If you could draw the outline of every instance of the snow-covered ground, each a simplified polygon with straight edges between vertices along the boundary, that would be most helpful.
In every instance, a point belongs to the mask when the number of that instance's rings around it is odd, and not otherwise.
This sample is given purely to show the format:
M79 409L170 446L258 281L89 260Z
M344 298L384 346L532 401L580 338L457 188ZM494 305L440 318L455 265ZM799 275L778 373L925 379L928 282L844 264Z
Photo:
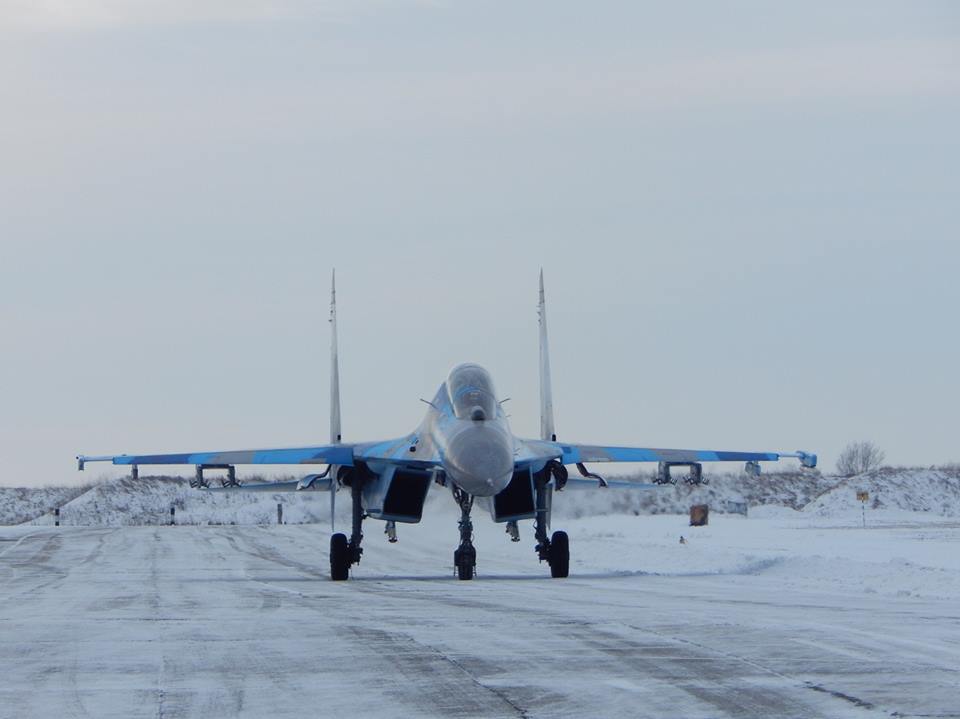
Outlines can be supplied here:
M857 499L857 490L868 491L869 499L866 506L873 510L903 510L936 514L946 516L960 517L960 472L957 468L945 469L910 469L885 468L844 480L835 487L818 496L804 507L805 511L824 516L847 513L860 508L860 503Z
M318 492L283 493L206 491L192 489L186 479L175 477L146 477L135 480L125 477L96 484L61 505L61 524L69 526L128 526L169 524L170 508L174 506L176 522L180 524L242 524L251 525L277 523L277 503L283 503L284 522L293 524L329 521L329 494ZM54 515L43 509L29 520L32 525L45 526L54 525ZM11 509L11 515L22 516L23 510Z
M502 528L477 515L478 579L468 583L451 578L457 520L452 503L437 501L421 525L400 527L400 543L388 545L378 523L368 522L363 561L346 584L327 580L327 525L0 528L0 717L92 716L99 717L355 716L392 717L779 717L960 716L960 522L933 514L886 509L868 510L865 530L858 507L825 515L772 506L753 509L750 516L712 515L709 527L691 528L682 515L584 517L556 520L571 536L571 578L553 581L535 559L529 522L522 525L522 543L510 543Z
M91 489L90 485L71 487L0 487L0 526L16 524L34 519L48 513L52 512L55 508L63 506Z
M696 487L681 483L644 492L606 491L579 491L558 495L554 508L558 518L571 519L601 515L682 514L693 504L707 503L713 513L724 511L732 501L748 504L752 513L769 511L771 507L797 509L824 519L861 510L856 495L858 490L869 490L868 514L893 510L920 511L944 517L960 517L960 471L941 469L885 469L848 479L803 472L765 474L757 478L734 474L713 474L708 485ZM329 520L329 496L325 493L285 493L207 492L190 489L188 480L177 477L142 477L136 481L127 477L99 483L83 488L52 488L36 489L0 487L0 525L29 521L36 525L53 524L52 508L61 506L61 520L64 525L107 526L158 524L168 523L171 505L176 508L176 521L181 524L275 524L277 503L283 503L284 520L290 524L324 522ZM434 486L428 500L431 507L450 504L449 493ZM347 497L343 494L339 506L347 519ZM634 478L648 480L648 476L638 475Z

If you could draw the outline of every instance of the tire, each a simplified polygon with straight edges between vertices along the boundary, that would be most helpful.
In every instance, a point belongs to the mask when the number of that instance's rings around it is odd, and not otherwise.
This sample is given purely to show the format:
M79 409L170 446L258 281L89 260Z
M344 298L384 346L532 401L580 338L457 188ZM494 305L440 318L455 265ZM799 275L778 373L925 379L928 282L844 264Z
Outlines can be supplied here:
M562 531L553 532L549 553L549 562L551 570L551 576L554 578L563 578L568 577L569 571L569 541L567 533Z
M454 556L454 561L457 573L458 580L472 580L474 576L474 572L476 561L476 550L472 547L456 549Z
M330 545L330 576L333 581L343 581L348 579L350 563L348 542L346 536L341 533L336 533L331 536Z

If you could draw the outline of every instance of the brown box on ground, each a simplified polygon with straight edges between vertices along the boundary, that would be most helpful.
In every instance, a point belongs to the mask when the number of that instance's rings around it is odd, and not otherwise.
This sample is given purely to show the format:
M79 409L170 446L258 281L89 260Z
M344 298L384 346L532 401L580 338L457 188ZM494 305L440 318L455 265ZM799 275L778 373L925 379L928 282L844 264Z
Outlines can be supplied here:
M708 524L709 506L704 504L690 506L690 526L705 526Z

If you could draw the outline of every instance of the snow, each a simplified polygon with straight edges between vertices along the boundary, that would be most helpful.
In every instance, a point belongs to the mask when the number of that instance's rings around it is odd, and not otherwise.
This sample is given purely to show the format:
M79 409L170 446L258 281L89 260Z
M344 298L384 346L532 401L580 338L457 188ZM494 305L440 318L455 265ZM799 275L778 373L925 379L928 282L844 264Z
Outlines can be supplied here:
M805 507L806 511L825 516L842 514L861 507L856 497L857 491L865 491L869 493L868 507L872 509L893 509L917 512L928 512L945 516L960 516L960 470L933 469L927 470L886 468L845 480L834 488L821 495Z
M724 511L729 501L742 501L753 507L774 504L800 510L817 496L835 487L842 482L840 478L824 475L818 472L770 472L755 478L744 474L709 474L709 484L697 486L687 484L681 480L675 485L661 487L652 492L640 492L580 493L575 502L557 504L558 515L574 518L599 514L676 514L685 513L692 504L708 504L713 512ZM641 473L626 478L647 482L654 478L650 473Z
M283 503L285 520L289 523L325 522L329 520L328 495L321 493L281 493L277 494L202 492L191 489L188 480L180 477L141 476L137 481L126 477L77 488L0 488L0 525L30 521L36 524L53 524L52 509L60 506L62 524L107 526L168 523L170 506L175 506L177 522L181 524L269 524L275 522L277 503ZM576 501L556 503L557 517L568 518L613 514L643 514L684 513L691 504L708 503L713 512L724 511L728 500L745 501L752 507L774 504L799 509L820 494L837 486L841 480L816 473L770 473L759 478L730 474L712 475L709 485L695 487L681 483L651 492L577 492ZM434 489L429 501L443 503L449 499L445 494ZM647 476L636 475L636 479L649 480Z
M724 512L731 501L746 502L751 518L795 518L806 523L849 526L861 523L861 504L856 498L858 490L869 491L870 499L866 506L868 521L890 524L904 520L903 511L938 515L942 517L960 517L960 472L956 469L886 469L847 479L806 472L764 474L758 478L732 474L711 476L709 485L692 486L681 483L644 492L618 491L569 491L558 495L553 510L558 521L602 515L684 514L692 504L708 503L713 515ZM191 489L187 480L179 477L142 477L137 480L126 477L81 488L47 488L39 490L0 488L0 525L27 521L39 525L53 525L52 507L61 506L61 522L66 525L113 526L169 523L171 505L175 507L177 524L226 524L263 525L276 523L276 505L282 502L285 523L327 523L329 519L329 495L321 492L279 493L208 492ZM449 493L434 486L428 498L427 512L449 503ZM338 501L340 522L348 522L347 499L345 492ZM638 474L636 479L650 479Z
M175 507L175 519L178 524L242 524L251 525L276 523L278 502L283 504L284 522L289 523L329 522L329 494L318 492L281 493L204 491L192 489L186 479L175 477L144 477L137 480L126 477L95 485L61 507L61 523L65 525L134 526L170 523L170 507ZM51 513L33 517L31 523L37 525L51 525L55 522Z
M429 717L785 717L960 716L960 629L956 601L960 585L960 521L935 514L893 508L869 509L864 529L859 506L831 506L829 514L774 507L752 508L748 517L712 513L708 527L691 528L683 515L559 517L553 523L571 534L571 578L551 581L547 568L536 561L529 522L522 523L522 542L511 543L501 527L477 513L478 579L468 583L451 578L457 514L449 497L437 494L422 525L401 525L399 544L387 544L379 523L367 522L364 559L345 584L327 580L328 525L51 527L25 525L0 529L0 717L67 716L128 717L324 716ZM209 493L196 506L188 496L184 510L200 518L214 507L256 519L256 507L276 510L271 495L240 509ZM326 510L327 494L299 498L305 512ZM103 493L85 500L103 508Z
M20 523L52 511L56 507L61 506L88 491L91 487L87 485L78 487L44 487L40 488L14 487L0 487L0 526Z
M931 523L929 516L903 512L886 514L886 521L862 529L859 509L845 524L829 526L792 517L738 520L732 517L713 518L707 528L685 527L684 517L605 517L599 530L595 518L584 523L572 523L571 541L589 552L589 570L636 572L674 576L680 566L688 575L762 573L788 588L819 587L887 596L911 596L944 599L960 596L960 523ZM638 533L637 523L643 521L642 552L625 556L616 549ZM679 536L684 536L686 543L680 545Z

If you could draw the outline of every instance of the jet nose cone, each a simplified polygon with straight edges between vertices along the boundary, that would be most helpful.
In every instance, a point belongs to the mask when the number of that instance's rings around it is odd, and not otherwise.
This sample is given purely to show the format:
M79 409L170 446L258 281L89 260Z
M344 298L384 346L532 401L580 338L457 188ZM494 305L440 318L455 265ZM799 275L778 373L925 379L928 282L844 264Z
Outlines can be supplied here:
M509 482L513 472L513 456L508 437L495 427L476 426L465 430L453 438L448 448L446 460L448 473L459 486L467 492L476 496L492 496L503 490Z

